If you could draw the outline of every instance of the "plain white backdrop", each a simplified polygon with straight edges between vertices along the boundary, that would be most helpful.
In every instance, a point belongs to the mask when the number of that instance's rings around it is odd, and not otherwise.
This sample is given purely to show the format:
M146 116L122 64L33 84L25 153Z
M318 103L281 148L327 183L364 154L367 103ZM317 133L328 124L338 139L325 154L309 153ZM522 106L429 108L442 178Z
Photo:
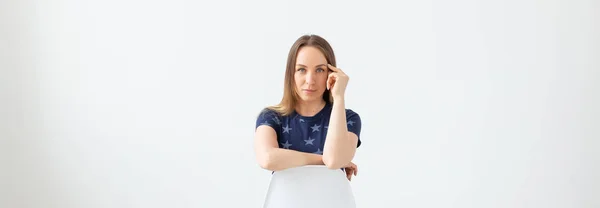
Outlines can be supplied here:
M252 146L256 115L263 107L277 103L282 96L284 70L288 51L295 39L304 34L319 34L333 45L339 66L350 76L345 105L360 114L363 124L360 147L354 161L359 166L359 174L351 181L358 207L508 207L591 208L600 206L600 83L600 4L594 0L426 1L178 1L2 0L0 8L0 207L120 208L143 207L262 207L271 173L256 166Z

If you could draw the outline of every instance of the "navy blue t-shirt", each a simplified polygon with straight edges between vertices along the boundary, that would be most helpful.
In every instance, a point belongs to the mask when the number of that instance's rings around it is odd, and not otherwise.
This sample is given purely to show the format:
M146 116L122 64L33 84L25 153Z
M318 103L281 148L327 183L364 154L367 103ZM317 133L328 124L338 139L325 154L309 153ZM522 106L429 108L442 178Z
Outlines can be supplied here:
M313 153L322 155L332 109L332 104L328 103L318 113L311 117L303 116L295 112L287 116L281 116L276 112L267 108L263 109L260 113L256 121L255 129L262 125L270 126L276 131L279 148L289 149L309 153ZM348 131L355 133L358 137L357 149L361 144L360 136L361 126L361 120L358 114L350 109L345 109L346 115L346 119Z

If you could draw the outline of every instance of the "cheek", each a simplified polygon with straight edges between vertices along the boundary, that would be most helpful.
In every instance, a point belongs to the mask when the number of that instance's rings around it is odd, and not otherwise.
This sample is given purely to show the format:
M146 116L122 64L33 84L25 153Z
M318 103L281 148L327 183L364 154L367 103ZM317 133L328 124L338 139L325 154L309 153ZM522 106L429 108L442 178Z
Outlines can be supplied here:
M295 75L294 76L294 82L297 86L298 83L300 83L300 79L299 76Z
M302 86L304 81L303 80L301 77L302 76L299 76L295 75L294 78L294 82L296 87L298 88Z
M327 75L323 76L322 76L319 82L320 84L324 86L325 84L326 86L326 82L328 77Z

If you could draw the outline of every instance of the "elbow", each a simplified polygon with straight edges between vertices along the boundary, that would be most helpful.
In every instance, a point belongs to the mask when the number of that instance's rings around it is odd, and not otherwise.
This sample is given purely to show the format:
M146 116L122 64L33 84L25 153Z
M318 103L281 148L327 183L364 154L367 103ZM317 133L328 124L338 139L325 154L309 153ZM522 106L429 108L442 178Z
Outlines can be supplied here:
M258 163L261 168L269 170L271 166L268 160L264 159L262 159L258 161Z
M257 161L259 166L264 169L274 171L274 163L270 153L269 155L269 152L263 152L258 156Z
M323 158L323 162L325 166L329 169L338 169L342 168L349 163L349 161L347 162L344 161L334 157L324 155Z

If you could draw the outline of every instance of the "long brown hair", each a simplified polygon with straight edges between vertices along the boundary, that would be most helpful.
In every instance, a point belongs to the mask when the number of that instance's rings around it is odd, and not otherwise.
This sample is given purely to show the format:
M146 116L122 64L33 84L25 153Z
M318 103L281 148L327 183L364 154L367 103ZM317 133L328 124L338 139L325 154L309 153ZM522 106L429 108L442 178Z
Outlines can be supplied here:
M335 56L333 50L328 42L323 38L317 35L311 34L313 35L304 35L300 37L295 41L290 50L288 56L286 69L284 83L284 91L283 96L279 104L267 108L275 111L281 115L284 116L290 115L294 110L300 98L295 88L294 77L297 53L300 48L304 46L311 46L320 50L326 58L328 64L336 66ZM326 90L323 94L323 99L329 103L333 103L333 98L329 90Z

